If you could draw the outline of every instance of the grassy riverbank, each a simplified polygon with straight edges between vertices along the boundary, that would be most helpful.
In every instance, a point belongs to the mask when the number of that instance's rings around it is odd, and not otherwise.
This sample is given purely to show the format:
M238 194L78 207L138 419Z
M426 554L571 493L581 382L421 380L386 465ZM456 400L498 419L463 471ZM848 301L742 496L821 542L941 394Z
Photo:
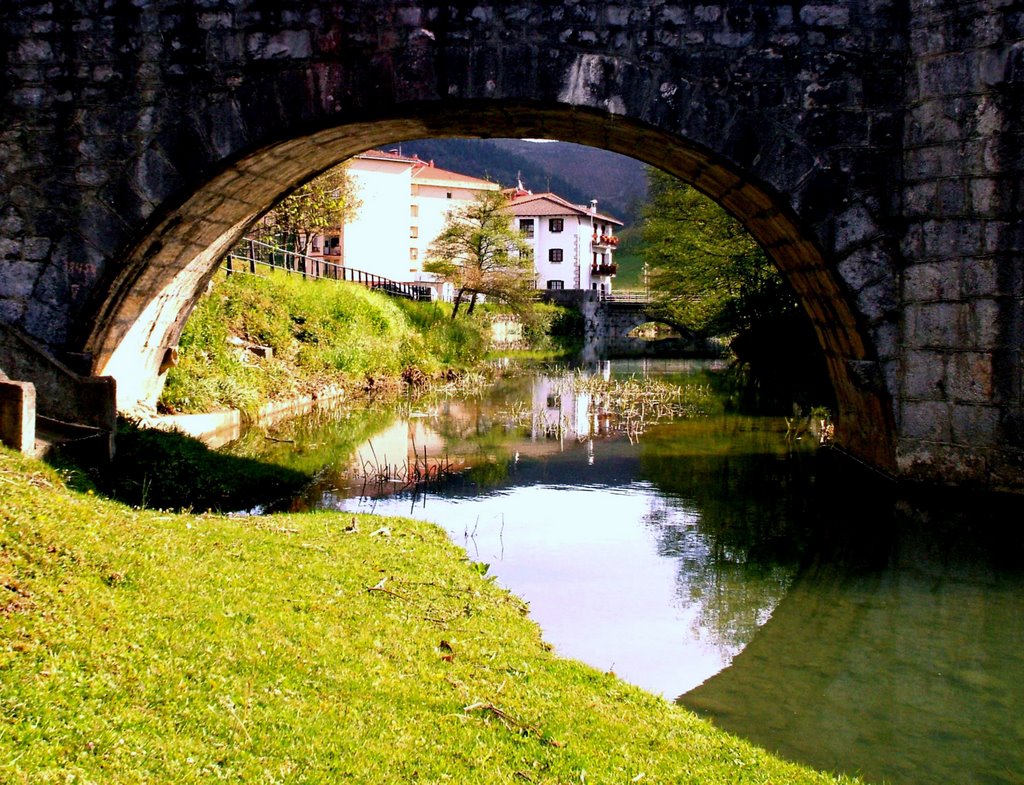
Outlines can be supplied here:
M488 326L485 320L449 319L450 306L390 298L353 284L308 280L282 273L261 277L243 275L219 276L211 292L198 303L180 338L179 364L170 370L160 403L163 410L181 412L211 411L220 408L254 409L267 401L315 392L330 386L343 386L355 391L399 385L401 378L422 382L445 372L474 366L488 349ZM272 356L263 357L261 347L269 347Z
M246 519L139 510L67 488L56 471L1 449L0 465L0 782L193 783L223 780L257 783L297 782L618 783L641 782L830 782L831 778L779 761L658 699L575 662L560 660L544 645L522 602L493 584L435 527L406 520L322 513Z

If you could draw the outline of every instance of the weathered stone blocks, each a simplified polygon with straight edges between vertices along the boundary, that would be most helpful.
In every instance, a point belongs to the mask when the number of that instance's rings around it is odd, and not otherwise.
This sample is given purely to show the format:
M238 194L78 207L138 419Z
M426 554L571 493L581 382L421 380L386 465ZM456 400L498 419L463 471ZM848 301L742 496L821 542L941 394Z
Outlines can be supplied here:
M285 6L226 0L140 0L114 12L80 0L64 0L0 18L0 82L6 122L0 138L0 319L42 339L54 353L93 354L97 373L120 351L122 368L158 361L161 348L173 344L180 320L222 246L281 193L340 156L408 137L451 134L551 135L634 154L693 182L740 216L792 281L822 338L845 418L858 434L883 433L883 446L851 441L863 458L908 477L1005 484L1020 461L1022 304L1024 97L1024 13L1007 0L821 0L807 3L667 2L663 0L472 3L295 0ZM883 382L864 385L852 368L880 368Z

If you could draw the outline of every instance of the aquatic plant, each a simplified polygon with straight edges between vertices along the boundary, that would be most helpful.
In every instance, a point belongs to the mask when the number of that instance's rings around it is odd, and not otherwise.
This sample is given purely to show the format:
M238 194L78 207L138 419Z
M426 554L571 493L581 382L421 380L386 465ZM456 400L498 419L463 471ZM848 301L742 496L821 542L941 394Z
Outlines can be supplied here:
M552 417L547 407L536 407L520 401L512 402L500 412L507 428L527 427L548 437L561 438L571 434L583 440L597 433L625 435L634 442L652 425L673 420L703 416L709 408L712 392L708 385L679 385L648 377L606 378L578 370L554 379L549 390L553 396L586 396L588 415L594 419L597 426L579 434L566 411Z

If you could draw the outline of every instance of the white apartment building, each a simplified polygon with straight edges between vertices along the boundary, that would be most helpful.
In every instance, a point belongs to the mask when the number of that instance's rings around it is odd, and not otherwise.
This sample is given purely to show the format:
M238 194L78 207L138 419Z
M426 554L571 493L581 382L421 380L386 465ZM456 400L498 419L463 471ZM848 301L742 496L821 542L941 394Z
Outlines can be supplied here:
M498 184L435 167L433 162L402 155L396 151L371 150L356 156L348 162L347 169L356 197L362 202L353 218L345 223L338 234L319 237L314 244L314 254L332 262L404 283L414 283L433 286L441 299L451 299L451 294L422 269L428 246L441 232L449 215L472 202L480 192L499 190Z
M511 208L516 226L533 247L537 289L590 289L609 294L618 267L613 260L613 253L618 241L613 229L623 226L622 222L597 210L597 201L592 201L589 207L575 205L552 193L533 194L520 188L511 193Z

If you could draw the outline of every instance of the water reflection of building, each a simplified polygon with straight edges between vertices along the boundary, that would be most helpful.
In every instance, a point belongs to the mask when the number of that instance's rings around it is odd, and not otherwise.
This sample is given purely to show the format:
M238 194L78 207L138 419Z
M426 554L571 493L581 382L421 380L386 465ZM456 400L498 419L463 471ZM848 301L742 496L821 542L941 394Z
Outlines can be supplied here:
M360 483L386 475L391 486L377 482L374 495L400 490L405 484L478 466L484 462L517 461L521 457L539 457L564 450L567 442L587 443L587 464L595 463L594 438L618 433L616 417L601 409L600 400L588 391L576 391L573 374L533 377L521 395L531 404L526 416L511 418L497 406L472 399L437 402L427 411L397 420L355 449L349 461L349 473ZM610 362L605 361L592 366L590 375L607 381L611 376ZM528 441L521 441L525 431Z
M532 410L534 414L531 424L531 440L555 438L559 439L574 438L581 441L610 431L610 418L599 410L591 393L586 391L577 391L574 387L572 374L565 374L558 376L536 376L533 382L532 393ZM610 377L610 362L603 361L596 364L594 375L607 381Z
M566 377L537 377L534 381L532 392L532 409L533 413L530 436L532 440L551 438L576 438L582 441L591 435L590 409L591 397L588 393L577 393L573 391L571 384L566 384Z
M399 481L413 481L418 472L435 474L439 466L446 465L446 440L433 426L430 419L423 417L411 417L407 419L399 419L355 449L350 460L351 468L363 475L385 471Z

